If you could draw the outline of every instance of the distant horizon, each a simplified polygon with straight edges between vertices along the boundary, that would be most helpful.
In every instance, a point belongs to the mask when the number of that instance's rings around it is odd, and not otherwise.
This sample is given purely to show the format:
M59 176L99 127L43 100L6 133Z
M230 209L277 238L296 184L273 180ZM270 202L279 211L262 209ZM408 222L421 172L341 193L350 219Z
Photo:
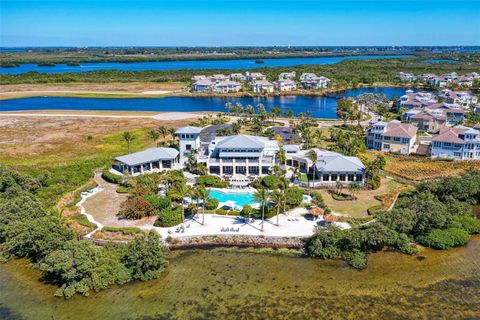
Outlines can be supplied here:
M456 45L358 45L360 46L352 45L279 45L228 45L224 46L192 45L110 45L106 46L100 45L87 45L83 46L67 45L34 45L12 46L0 46L0 48L80 48L153 48L206 48L210 49L219 48L390 48L461 48L480 48L480 45L463 45L460 44Z
M345 46L353 47L372 46L479 46L480 40L480 1L470 0L383 0L356 1L334 0L300 0L296 1L276 0L233 0L133 1L129 0L117 1L108 0L99 1L1 0L0 5L0 47L219 47L320 46L332 47Z

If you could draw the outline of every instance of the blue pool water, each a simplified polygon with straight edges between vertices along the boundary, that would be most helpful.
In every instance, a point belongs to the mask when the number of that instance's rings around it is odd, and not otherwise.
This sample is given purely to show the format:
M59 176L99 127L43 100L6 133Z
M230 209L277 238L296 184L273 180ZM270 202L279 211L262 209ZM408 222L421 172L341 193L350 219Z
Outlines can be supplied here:
M254 59L209 60L162 61L158 62L141 62L127 63L123 62L93 63L82 63L76 66L71 66L64 64L60 64L53 66L39 66L36 64L23 64L17 67L7 68L0 68L0 74L20 74L28 72L49 73L63 73L70 72L74 73L81 72L107 70L139 71L154 70L171 70L194 69L253 69L267 67L288 67L292 66L316 64L320 65L337 63L344 60L359 59L378 59L405 58L412 57L412 55L361 55L357 56L329 57L295 58L263 59L265 63L257 64Z
M253 205L258 204L258 203L254 201L253 194L253 193L244 192L246 193L233 192L227 192L216 190L211 190L210 193L210 197L213 198L217 199L220 203L228 201L233 201L238 206Z
M315 118L336 118L337 97L323 96L319 97L307 96L272 96L268 97L175 97L153 98L131 98L127 99L115 98L80 98L58 97L41 97L0 100L0 111L45 110L76 110L151 111L167 112L174 111L197 112L204 111L225 112L225 103L230 102L234 104L238 102L245 106L249 104L255 106L261 103L268 109L272 107L278 107L283 111L290 109L295 113L310 111ZM363 88L348 90L337 96L355 96L365 93L384 93L389 99L394 95L401 96L407 90L403 88Z

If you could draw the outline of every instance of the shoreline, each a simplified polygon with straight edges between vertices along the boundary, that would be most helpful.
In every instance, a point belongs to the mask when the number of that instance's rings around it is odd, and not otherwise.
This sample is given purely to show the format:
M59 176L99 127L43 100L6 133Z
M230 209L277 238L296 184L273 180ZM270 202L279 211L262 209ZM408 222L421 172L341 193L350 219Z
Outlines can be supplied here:
M366 84L352 87L342 88L334 88L316 91L298 90L287 92L276 92L265 94L257 94L250 92L224 93L195 93L178 90L174 91L167 91L160 93L154 91L134 92L102 91L97 92L93 91L87 92L88 91L49 90L27 91L0 92L0 101L4 101L20 99L47 97L77 98L92 99L96 98L101 99L155 99L171 97L209 98L243 98L247 97L258 98L278 97L289 96L320 97L327 97L333 94L337 94L351 90L366 88L393 88L416 89L423 89L426 87L422 86L382 83Z

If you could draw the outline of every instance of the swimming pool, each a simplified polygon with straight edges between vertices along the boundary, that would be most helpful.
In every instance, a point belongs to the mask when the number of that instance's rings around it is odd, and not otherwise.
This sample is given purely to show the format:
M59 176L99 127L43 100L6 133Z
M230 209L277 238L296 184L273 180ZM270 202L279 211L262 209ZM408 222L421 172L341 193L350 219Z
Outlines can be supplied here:
M234 202L235 206L243 207L248 204L254 207L259 206L259 203L255 201L253 196L253 192L239 192L221 191L213 188L210 192L210 198L216 198L220 203L224 203L230 201ZM310 202L312 201L311 197L307 195L303 195L303 202Z
M234 202L236 206L242 207L248 204L252 206L258 205L258 203L254 200L252 192L236 192L222 191L214 189L210 191L210 197L217 199L221 203L225 202L230 201Z

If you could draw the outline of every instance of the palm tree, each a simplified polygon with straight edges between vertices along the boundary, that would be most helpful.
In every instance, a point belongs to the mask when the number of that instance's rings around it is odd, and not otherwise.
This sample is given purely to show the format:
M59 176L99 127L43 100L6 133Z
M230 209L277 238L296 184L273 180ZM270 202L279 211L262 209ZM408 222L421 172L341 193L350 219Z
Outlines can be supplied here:
M253 106L249 104L246 107L246 111L249 116L249 120L251 121L252 119L253 114L254 116L255 111Z
M158 132L162 137L164 140L168 133L168 128L162 125L158 128Z
M264 221L265 215L265 211L264 213L265 206L268 200L269 196L268 190L264 188L261 188L256 190L253 196L255 200L261 204L262 218L261 227L261 231L263 232Z
M148 132L148 137L153 140L154 143L157 144L157 141L160 135L158 131L152 130Z
M340 195L343 187L343 185L340 181L336 181L336 184L337 194Z
M282 208L285 201L284 197L284 193L277 189L278 190L274 190L270 195L270 199L273 203L274 209L276 210L277 218L277 226L279 226L279 219L280 209Z
M184 203L185 197L186 197L191 194L192 194L192 189L189 185L177 183L172 186L172 191L170 192L174 193L176 198L180 198L181 200L182 214L182 223L184 222L185 218L185 210Z
M287 178L286 178L284 174L280 179L280 183L279 186L282 191L284 197L286 196L287 189L289 188L289 182ZM283 211L285 214L286 210L286 198L284 198L283 204Z
M210 191L208 190L203 186L196 186L195 189L196 197L202 201L202 220L201 224L204 225L205 209L206 202L208 201L209 197Z
M349 186L349 190L351 194L353 200L357 199L355 198L355 194L357 193L359 189L359 185L356 183L351 183Z
M310 151L308 154L308 159L313 162L312 169L312 181L314 188L315 186L314 184L315 180L316 168L317 154L314 150L310 150Z
M127 143L127 148L129 154L130 152L130 147L132 142L135 138L135 136L129 132L124 132L122 133L122 137Z

